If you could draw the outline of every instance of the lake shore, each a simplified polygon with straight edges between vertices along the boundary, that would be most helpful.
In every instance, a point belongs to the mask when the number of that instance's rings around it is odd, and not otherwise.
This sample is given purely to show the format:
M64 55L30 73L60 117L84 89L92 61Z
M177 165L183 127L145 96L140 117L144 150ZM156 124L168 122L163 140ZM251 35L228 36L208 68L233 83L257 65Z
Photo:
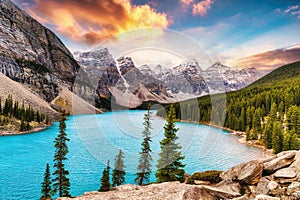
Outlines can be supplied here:
M275 155L272 151L273 150L267 149L262 145L256 143L259 141L250 140L252 141L246 141L246 134L247 133L238 131L228 128L218 125L211 123L204 122L200 122L184 120L180 120L180 122L192 123L196 124L200 124L209 126L217 128L228 131L233 136L238 137L236 138L239 143L249 146L255 147L260 149L264 151L263 156L263 157L268 158L269 158ZM157 116L157 117L162 118L162 117Z
M28 131L18 132L14 131L0 130L0 137L3 136L9 136L22 135L29 134L41 131L46 129L50 126L54 124L49 124L51 125L36 127Z

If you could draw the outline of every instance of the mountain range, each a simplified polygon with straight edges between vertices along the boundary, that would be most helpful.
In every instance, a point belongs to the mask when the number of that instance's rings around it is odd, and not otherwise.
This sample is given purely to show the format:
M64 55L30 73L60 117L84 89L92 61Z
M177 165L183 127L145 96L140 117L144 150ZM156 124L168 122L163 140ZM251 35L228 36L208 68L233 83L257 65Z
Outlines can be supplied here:
M238 90L250 84L262 76L255 68L241 69L233 69L220 63L216 63L203 70L196 60L192 60L175 67L162 67L160 64L153 67L146 65L136 66L133 59L129 57L121 57L116 59L110 54L108 49L104 48L102 49L98 48L91 51L85 52L75 52L74 57L83 68L88 77L90 77L93 84L97 83L97 90L100 96L108 98L114 97L119 105L131 108L139 106L142 102L149 101L155 101L161 103L168 103L205 95Z

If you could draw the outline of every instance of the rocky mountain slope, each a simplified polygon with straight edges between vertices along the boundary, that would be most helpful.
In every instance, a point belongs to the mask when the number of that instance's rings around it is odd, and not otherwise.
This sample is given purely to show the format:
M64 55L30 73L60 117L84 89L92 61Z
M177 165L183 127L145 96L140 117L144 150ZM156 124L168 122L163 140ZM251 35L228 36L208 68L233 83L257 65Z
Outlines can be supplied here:
M76 73L79 68L79 66L69 51L55 34L51 31L43 26L25 12L20 9L9 0L0 0L0 72L14 80L26 84L34 90L38 94L48 102L54 99L58 93L58 84L64 84L70 87L75 78Z
M114 96L118 104L128 107L135 107L146 101L156 101L162 103L168 103L176 101L183 100L197 96L238 90L246 86L262 76L255 68L243 69L239 70L230 68L220 63L216 63L205 70L202 70L197 61L193 60L173 68L163 68L160 64L153 68L147 65L143 65L139 67L135 66L133 59L128 57L121 57L115 60L107 48L101 49L100 48L87 52L74 52L75 58L87 74L92 80L92 84L97 84L97 90L100 95L110 98ZM129 100L132 104L128 104Z
M58 114L53 108L52 109L48 103L37 95L33 94L29 88L19 83L12 80L6 76L4 74L0 73L0 97L2 100L2 105L4 105L4 100L8 95L12 95L13 99L19 101L19 102L23 102L26 107L30 105L33 108L49 116L54 118L58 116Z
M65 200L69 199L80 200L93 200L97 199L106 200L111 200L115 199L122 200L136 200L140 199L147 200L159 199L166 200L227 200L231 199L238 200L248 200L252 199L257 200L300 200L300 151L291 151L287 152L283 152L273 157L262 160L257 160L251 161L237 165L228 170L221 173L219 177L223 180L215 185L204 185L210 183L197 181L201 185L192 185L176 182L169 182L158 184L153 184L146 186L127 185L119 186L108 192L88 192L81 196L73 198L59 198L59 200Z
M161 103L166 103L172 101L172 100L162 83L162 81L155 78L155 77L144 74L136 67L132 59L128 57L120 57L115 61L107 49L102 49L89 52L82 52L84 53L76 52L74 53L75 57L86 73L92 85L96 85L96 89L99 96L105 99L115 98L117 104L123 106L131 108L137 107L145 101L157 101Z
M26 13L17 7L14 3L9 0L0 0L0 72L13 80L18 82L29 88L31 92L37 95L49 103L57 98L62 88L68 88L69 91L78 94L82 93L81 97L84 96L88 99L92 99L95 92L86 91L86 76L81 76L77 77L77 73L80 67L69 51L54 33L42 25ZM81 81L81 84L74 87L75 78ZM62 109L57 104L54 108ZM85 114L84 107L81 111ZM13 90L8 88L8 91ZM76 113L80 112L78 109ZM81 99L81 102L85 101ZM92 105L87 106L91 107Z

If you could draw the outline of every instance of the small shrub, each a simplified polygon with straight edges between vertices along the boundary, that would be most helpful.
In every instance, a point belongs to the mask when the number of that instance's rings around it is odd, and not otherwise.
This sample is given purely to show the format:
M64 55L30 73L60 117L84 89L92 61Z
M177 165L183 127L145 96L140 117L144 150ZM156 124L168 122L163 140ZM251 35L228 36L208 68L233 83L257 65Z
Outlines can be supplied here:
M194 184L194 180L209 181L211 183L217 183L221 181L222 180L219 175L223 172L221 171L215 170L211 170L209 171L201 172L197 172L192 175L192 176L188 178L187 183L190 184Z

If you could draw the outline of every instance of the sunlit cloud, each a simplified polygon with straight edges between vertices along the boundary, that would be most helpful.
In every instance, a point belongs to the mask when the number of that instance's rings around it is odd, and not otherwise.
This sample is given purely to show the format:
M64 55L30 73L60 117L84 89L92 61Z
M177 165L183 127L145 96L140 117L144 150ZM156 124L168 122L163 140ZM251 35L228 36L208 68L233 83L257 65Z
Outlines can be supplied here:
M269 71L274 69L285 64L295 62L300 60L300 49L299 45L298 45L291 47L282 49L278 49L270 51L265 52L251 56L245 58L241 58L234 61L236 65L238 65L241 67L254 67L258 69L259 70L265 71Z
M195 1L193 0L179 0L179 1L183 7L186 7L190 5Z
M212 5L214 2L214 0L204 0L198 3L193 5L193 12L192 10L193 15L197 15L204 16L206 15L208 10L210 10Z
M34 0L34 4L31 8L27 7L27 12L42 23L52 26L61 34L75 41L91 45L96 44L106 39L123 32L138 28L156 27L167 28L169 24L166 13L159 13L148 5L132 5L131 0L105 0L107 1L99 0L53 0L49 1L39 0Z

